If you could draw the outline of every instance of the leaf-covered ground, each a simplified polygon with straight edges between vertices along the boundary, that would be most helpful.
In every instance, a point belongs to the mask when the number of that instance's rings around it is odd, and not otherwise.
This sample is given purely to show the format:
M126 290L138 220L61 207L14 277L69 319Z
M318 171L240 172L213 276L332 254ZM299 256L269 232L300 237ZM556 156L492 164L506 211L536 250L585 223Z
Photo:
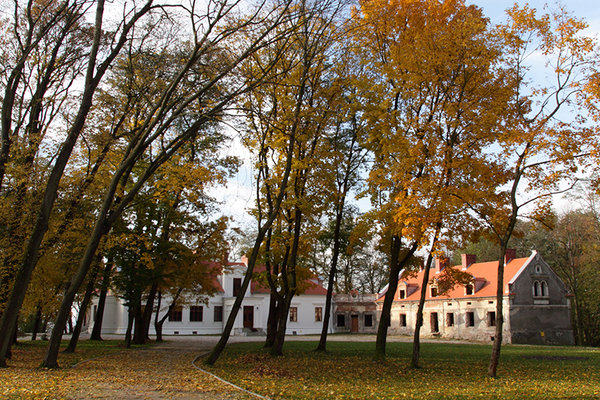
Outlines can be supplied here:
M211 399L235 399L246 398L238 391L195 369L191 364L195 357L203 351L197 345L183 342L176 342L140 348L126 349L122 347L122 342L106 342L98 343L81 341L76 354L70 355L62 353L59 358L61 369L53 370L37 368L44 353L46 343L42 342L20 344L15 348L13 357L9 362L9 368L0 369L0 398L5 399Z
M215 366L206 369L234 383L272 399L540 399L585 399L600 398L600 349L570 347L504 346L498 379L490 379L485 376L490 349L487 345L443 343L423 343L422 348L422 369L414 370L407 367L412 343L388 342L388 361L380 363L372 362L373 342L329 342L327 354L313 352L316 342L287 341L283 357L272 358L262 348L262 342L232 344ZM207 399L216 400L253 398L194 368L191 361L215 343L216 337L174 338L165 344L126 349L117 341L92 342L82 341L75 355L60 354L61 370L38 369L45 349L45 342L25 343L15 348L9 368L0 369L0 399ZM373 338L353 336L351 340L369 340Z
M585 399L600 398L600 349L588 349L572 347L504 346L498 379L486 378L487 364L492 347L484 345L437 343L422 344L422 368L417 370L408 368L412 345L408 343L388 343L388 357L385 363L372 362L373 343L329 342L327 354L314 353L315 342L287 342L285 348L285 355L277 358L270 357L257 342L232 345L211 371L248 389L274 399L527 399Z

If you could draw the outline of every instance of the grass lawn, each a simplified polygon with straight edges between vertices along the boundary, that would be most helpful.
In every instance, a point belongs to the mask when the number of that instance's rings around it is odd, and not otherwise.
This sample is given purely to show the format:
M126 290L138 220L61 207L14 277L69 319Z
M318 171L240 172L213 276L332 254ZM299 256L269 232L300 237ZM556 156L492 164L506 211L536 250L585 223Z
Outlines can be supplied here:
M283 357L272 358L261 347L262 343L247 343L230 345L215 366L208 368L214 373L243 387L273 399L526 399L585 399L600 398L600 349L561 347L508 345L503 347L497 380L486 377L491 346L471 344L427 343L422 345L422 368L415 370L408 367L412 349L412 343L387 343L387 362L377 363L372 361L373 343L347 342L329 342L327 354L313 353L316 342L286 342Z

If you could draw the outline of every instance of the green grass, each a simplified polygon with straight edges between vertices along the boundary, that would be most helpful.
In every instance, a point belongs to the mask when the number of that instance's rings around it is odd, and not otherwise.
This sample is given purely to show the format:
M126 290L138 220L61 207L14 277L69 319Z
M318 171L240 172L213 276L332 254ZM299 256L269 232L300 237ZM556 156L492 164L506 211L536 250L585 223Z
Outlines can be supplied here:
M497 379L486 377L491 345L428 343L422 345L421 369L408 368L413 343L387 343L387 361L379 363L372 361L374 343L344 342L329 342L327 354L313 352L316 342L287 342L284 349L284 356L274 358L261 348L262 343L248 343L231 345L211 371L247 389L274 399L506 399L585 399L600 398L600 349L568 347L526 346L508 345L503 347Z

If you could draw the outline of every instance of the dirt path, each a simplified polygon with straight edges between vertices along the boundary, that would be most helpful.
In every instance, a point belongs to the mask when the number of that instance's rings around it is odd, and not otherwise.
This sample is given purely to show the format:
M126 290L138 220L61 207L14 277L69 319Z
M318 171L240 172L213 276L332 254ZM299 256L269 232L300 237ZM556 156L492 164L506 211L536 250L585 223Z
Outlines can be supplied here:
M75 367L77 382L63 382L74 389L71 398L76 399L174 399L207 399L214 400L251 398L202 372L193 367L192 362L196 356L210 349L213 341L185 340L172 340L162 344L139 350L125 352L80 363Z

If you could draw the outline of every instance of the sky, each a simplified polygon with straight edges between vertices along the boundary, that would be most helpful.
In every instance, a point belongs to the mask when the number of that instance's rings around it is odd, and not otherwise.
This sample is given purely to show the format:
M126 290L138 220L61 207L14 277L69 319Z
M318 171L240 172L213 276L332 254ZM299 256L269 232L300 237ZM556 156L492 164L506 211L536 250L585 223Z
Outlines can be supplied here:
M247 210L254 206L254 191L251 164L247 152L235 137L237 133L231 132L234 137L226 151L227 155L236 155L241 157L245 162L235 177L231 179L226 187L215 188L213 194L222 204L222 212L234 218L233 226L239 227L247 232L255 228L255 221L248 215ZM539 0L526 1L516 1L520 5L527 3L532 7L540 11L549 11L556 8L556 4L561 4L575 16L586 20L589 26L585 34L594 36L600 40L600 0L563 0L559 3ZM467 3L474 4L482 8L485 15L489 17L492 23L501 23L505 18L505 10L511 7L515 1L501 0L467 0ZM555 206L559 212L572 208L572 200L567 196L555 199ZM369 201L364 199L358 202L359 207L364 211L369 208ZM549 9L545 4L549 4Z

